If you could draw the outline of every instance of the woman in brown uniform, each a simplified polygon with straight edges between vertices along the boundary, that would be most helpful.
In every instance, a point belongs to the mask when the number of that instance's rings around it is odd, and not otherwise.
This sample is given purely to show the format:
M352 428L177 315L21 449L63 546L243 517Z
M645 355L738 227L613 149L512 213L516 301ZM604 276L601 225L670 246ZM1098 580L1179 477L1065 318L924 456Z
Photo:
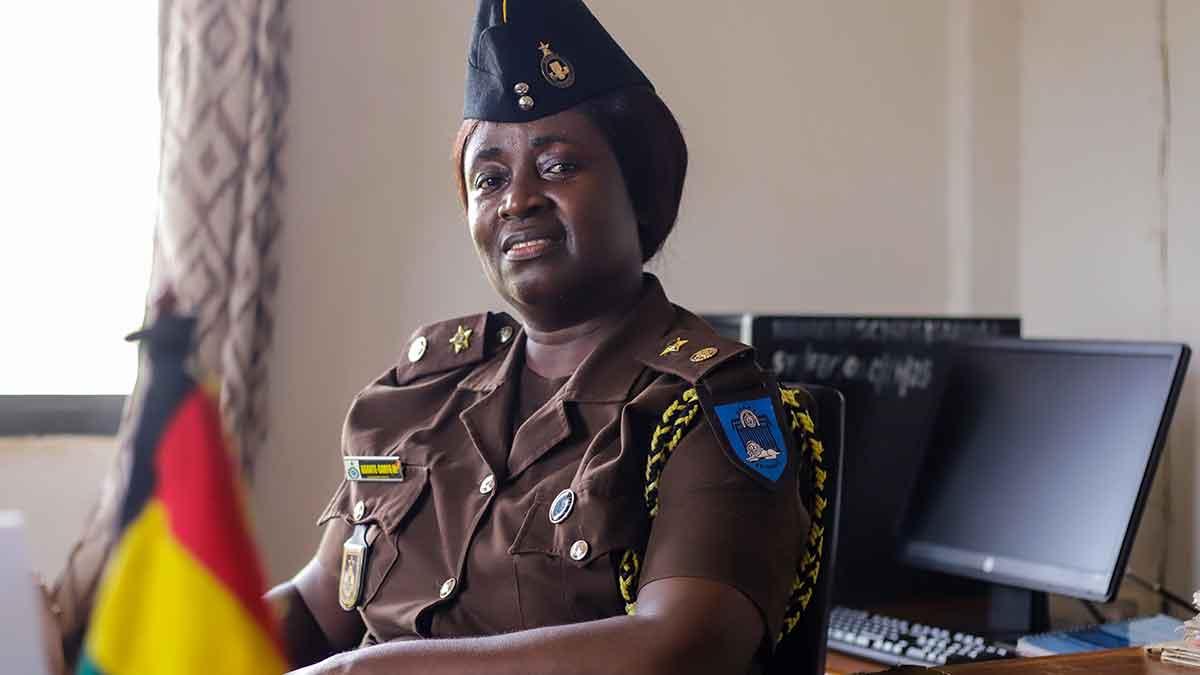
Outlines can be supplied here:
M316 555L302 571L268 595L282 613L291 657L309 673L759 673L781 629L809 519L798 494L800 463L775 383L754 364L749 347L722 338L696 316L670 303L657 280L642 270L674 226L686 170L687 150L675 120L638 69L579 0L481 0L471 48L465 119L455 150L455 167L474 245L490 283L520 318L488 313L418 328L400 359L355 398L346 421L342 448L343 482L319 520L325 530Z

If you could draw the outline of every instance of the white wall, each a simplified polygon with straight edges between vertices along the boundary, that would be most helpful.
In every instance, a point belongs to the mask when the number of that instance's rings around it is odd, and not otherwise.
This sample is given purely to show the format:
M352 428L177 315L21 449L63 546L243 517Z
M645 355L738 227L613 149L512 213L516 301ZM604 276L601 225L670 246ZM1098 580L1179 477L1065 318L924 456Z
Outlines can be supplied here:
M968 164L969 180L963 182L971 192L964 200L968 203L966 250L950 250L950 265L965 264L967 271L961 276L969 286L958 292L953 287L950 294L967 298L966 308L950 308L978 314L1007 315L1020 313L1020 244L1019 229L1021 197L1021 132L1020 115L1023 98L1019 52L1022 41L1022 6L1020 2L979 0L955 0L955 5L963 5L968 16L969 67L966 85L969 92ZM965 227L952 222L952 230Z
M1171 66L1172 127L1167 177L1169 238L1166 267L1167 289L1167 335L1170 339L1188 340L1195 349L1200 349L1200 189L1200 86L1200 4L1189 0L1171 0L1168 4L1168 38ZM1171 484L1171 508L1168 525L1172 541L1168 545L1168 581L1173 588L1188 590L1200 588L1200 558L1196 547L1200 543L1199 494L1195 487L1200 477L1195 455L1200 446L1200 357L1196 355L1174 433Z
M946 204L946 0L822 0L755 2L753 11L738 3L591 1L590 5L647 71L681 121L692 151L692 169L679 228L656 265L674 299L697 310L941 312L947 303ZM421 323L494 308L498 303L481 278L453 192L448 150L460 117L462 74L472 3L371 1L346 5L320 2L293 3L292 103L289 112L282 281L271 373L273 430L255 490L258 521L273 579L295 570L312 550L318 533L312 522L339 479L337 451L341 419L353 393L394 359L411 330Z
M1189 0L1025 0L1022 10L1020 153L1020 305L1029 335L1183 340L1200 347L1200 206L1195 187L1200 181L1200 4ZM1131 567L1154 576L1164 556L1151 545L1165 541L1167 585L1184 595L1200 585L1200 568L1196 560L1196 451L1200 438L1197 428L1197 371L1194 367L1177 418ZM1164 94L1160 12L1165 7L1170 74L1170 109ZM1165 164L1161 142L1165 128L1171 134Z

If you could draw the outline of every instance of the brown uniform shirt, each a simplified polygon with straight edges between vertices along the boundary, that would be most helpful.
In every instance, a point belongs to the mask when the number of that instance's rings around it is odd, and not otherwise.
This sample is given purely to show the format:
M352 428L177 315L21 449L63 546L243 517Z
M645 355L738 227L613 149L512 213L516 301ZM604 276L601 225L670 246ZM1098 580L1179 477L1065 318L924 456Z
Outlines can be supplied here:
M762 384L764 376L749 357L749 347L720 337L702 320L669 302L657 280L647 274L643 297L622 328L587 357L571 378L522 425L515 418L526 338L518 325L506 315L487 314L431 325L413 335L428 345L408 355L355 398L344 427L344 456L399 456L405 479L401 482L344 481L319 519L325 528L317 559L336 584L345 542L358 524L366 524L370 553L358 607L370 642L401 639L469 637L605 618L625 613L615 571L625 549L644 550L640 585L671 577L699 577L724 583L744 593L762 611L770 636L777 633L809 520L797 493L798 454L791 451L785 473L773 486L756 480L725 451L726 437L701 416L675 449L660 480L660 510L651 528L643 495L647 449L664 410L698 380ZM565 488L577 496L568 518L555 525L548 517L553 500ZM467 348L457 354L450 343L460 328L470 331ZM692 360L694 353L711 347L718 351L706 360ZM663 350L680 339L688 341L672 353Z

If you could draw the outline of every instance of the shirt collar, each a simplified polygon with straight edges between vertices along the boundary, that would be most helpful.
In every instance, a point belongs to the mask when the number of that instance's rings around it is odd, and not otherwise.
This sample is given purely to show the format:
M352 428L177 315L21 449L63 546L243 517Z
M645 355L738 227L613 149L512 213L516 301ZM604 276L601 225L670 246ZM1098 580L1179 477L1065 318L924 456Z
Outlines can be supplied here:
M647 272L644 276L642 295L624 322L587 356L555 397L578 402L615 402L625 400L634 383L647 366L634 357L649 343L658 345L675 321L678 310L667 298L659 280ZM503 358L492 359L460 382L459 387L476 391L490 391L518 378L526 343L526 335L523 327L517 333Z

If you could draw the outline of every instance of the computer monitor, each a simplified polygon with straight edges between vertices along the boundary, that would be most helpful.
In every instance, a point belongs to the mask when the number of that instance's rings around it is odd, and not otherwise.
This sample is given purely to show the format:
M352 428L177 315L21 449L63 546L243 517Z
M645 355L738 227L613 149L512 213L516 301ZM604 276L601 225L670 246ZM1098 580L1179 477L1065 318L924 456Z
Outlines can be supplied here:
M838 389L847 398L839 564L833 595L835 604L907 615L910 606L942 598L963 599L963 604L987 606L991 589L980 582L913 569L899 561L901 519L915 481L950 368L946 346L960 341L1001 336L1020 336L1021 324L1018 318L837 315L756 316L752 322L752 342L763 365L775 372L781 381L817 383ZM1014 611L1010 617L983 617L961 628L1017 631L1033 628L1028 611ZM941 617L923 616L929 622Z
M922 568L1018 587L1107 602L1116 595L1176 404L1191 351L1182 344L997 340L961 345L956 350L954 365L905 523L902 560Z

